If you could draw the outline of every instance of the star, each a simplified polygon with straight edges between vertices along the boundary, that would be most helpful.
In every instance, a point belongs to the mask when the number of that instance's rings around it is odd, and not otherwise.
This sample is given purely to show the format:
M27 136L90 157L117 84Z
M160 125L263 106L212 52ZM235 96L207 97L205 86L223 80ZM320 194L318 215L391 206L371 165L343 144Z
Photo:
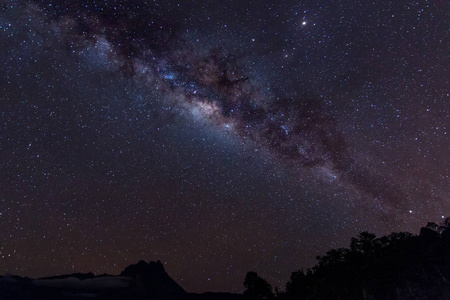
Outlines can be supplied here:
M441 221L450 209L448 172L450 140L447 125L449 117L446 69L447 52L442 42L447 36L444 11L439 3L351 2L325 0L318 5L311 1L272 1L256 7L194 1L181 8L170 4L125 0L113 6L105 2L75 1L11 1L0 13L1 62L0 155L2 159L0 176L1 266L10 273L34 277L76 272L117 273L134 261L162 260L187 291L242 291L243 274L255 269L276 286L285 286L293 270L310 267L329 245L346 246L349 239L364 230L386 235L394 231L415 231L429 221ZM421 41L421 48L404 41Z

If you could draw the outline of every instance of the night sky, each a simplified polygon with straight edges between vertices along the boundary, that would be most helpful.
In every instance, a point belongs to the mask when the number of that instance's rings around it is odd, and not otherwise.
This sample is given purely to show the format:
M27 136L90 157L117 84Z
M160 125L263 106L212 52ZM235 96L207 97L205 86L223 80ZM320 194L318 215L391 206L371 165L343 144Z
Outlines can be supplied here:
M141 1L10 1L0 0L0 272L34 277L80 272L116 274L139 260L162 260L169 275L189 292L220 291L242 292L245 273L252 270L282 290L292 271L313 266L316 257L332 248L348 246L351 237L365 230L381 235L397 231L416 232L429 221L439 222L450 213L450 193L449 4L445 1L317 1L219 0Z

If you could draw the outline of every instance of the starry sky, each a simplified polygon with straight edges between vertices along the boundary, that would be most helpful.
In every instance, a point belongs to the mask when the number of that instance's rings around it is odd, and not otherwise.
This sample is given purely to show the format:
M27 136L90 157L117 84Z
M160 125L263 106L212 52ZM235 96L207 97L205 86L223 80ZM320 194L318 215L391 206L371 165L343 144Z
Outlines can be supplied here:
M292 271L313 266L316 256L332 248L348 246L351 237L365 230L381 235L397 231L416 232L429 221L439 222L450 212L449 55L449 4L444 1L335 1L327 0L267 1L216 0L142 1L1 0L0 25L0 272L34 277L80 272L116 274L137 260L162 260L168 273L189 292L220 291L241 292L246 271L256 271L273 285L283 288Z

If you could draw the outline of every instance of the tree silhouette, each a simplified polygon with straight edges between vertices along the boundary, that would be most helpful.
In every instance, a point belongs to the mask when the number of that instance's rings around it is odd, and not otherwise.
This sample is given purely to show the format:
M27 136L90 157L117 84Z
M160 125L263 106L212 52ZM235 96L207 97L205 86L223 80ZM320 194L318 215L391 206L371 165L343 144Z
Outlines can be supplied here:
M273 299L274 296L271 285L264 279L258 276L256 272L249 271L246 275L244 282L244 286L246 289L243 295L246 300L266 300Z
M318 263L312 268L305 271L301 270L292 273L290 280L286 285L286 292L279 294L283 300L350 299L365 299L369 300L388 299L449 299L450 291L450 217L440 224L429 222L426 227L422 228L418 236L403 232L395 233L377 238L373 233L363 232L356 237L351 239L350 248L343 248L328 250L325 255L317 257Z
M352 238L351 241L350 248L352 251L361 252L366 254L371 251L374 250L376 239L375 241L376 236L375 234L364 231L359 234L357 238Z
M311 279L311 272L309 269L305 275L304 269L291 273L290 281L286 285L286 298L291 299L299 299L297 300L307 299L307 296L310 292L312 282Z

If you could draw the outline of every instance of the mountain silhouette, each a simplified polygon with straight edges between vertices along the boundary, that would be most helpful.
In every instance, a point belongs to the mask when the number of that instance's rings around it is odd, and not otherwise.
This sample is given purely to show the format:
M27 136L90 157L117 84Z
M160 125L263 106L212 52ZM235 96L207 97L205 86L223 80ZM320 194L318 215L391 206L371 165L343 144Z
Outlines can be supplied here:
M38 278L34 279L25 277L15 276L0 276L0 299L5 300L23 300L27 299L40 300L82 300L86 299L103 300L125 300L135 299L139 300L143 299L162 300L207 300L211 299L230 300L239 300L241 296L236 294L222 293L189 294L167 274L161 261L151 261L148 263L140 260L137 264L133 264L127 267L117 276L104 274L96 276L92 273L77 273L57 276Z
M160 261L147 263L141 260L136 264L128 266L120 275L125 277L134 278L132 288L137 296L149 296L153 299L168 300L179 298L184 296L188 293L170 277L165 271L164 267Z

